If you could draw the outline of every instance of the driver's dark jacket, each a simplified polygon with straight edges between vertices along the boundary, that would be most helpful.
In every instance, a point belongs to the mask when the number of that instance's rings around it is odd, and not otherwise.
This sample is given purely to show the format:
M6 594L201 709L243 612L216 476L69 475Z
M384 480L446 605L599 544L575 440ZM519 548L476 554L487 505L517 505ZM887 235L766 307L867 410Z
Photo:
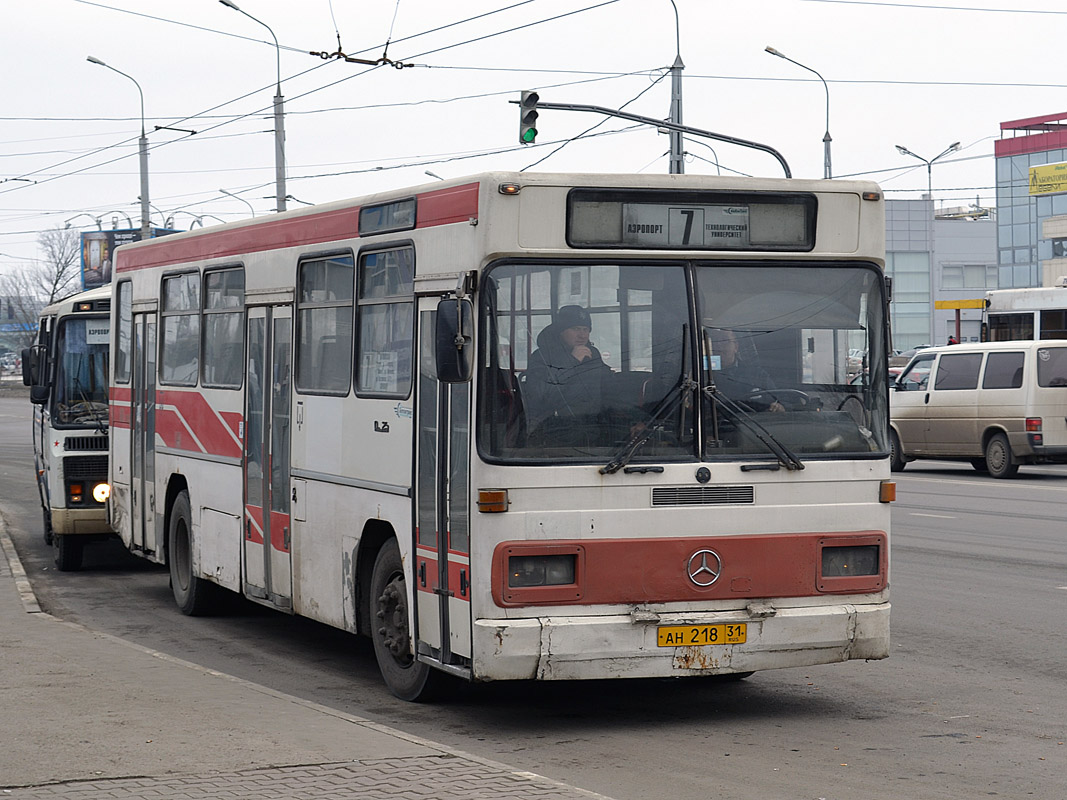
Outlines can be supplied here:
M537 343L539 348L531 355L524 382L523 398L531 441L563 445L591 442L598 436L598 419L604 409L603 405L605 381L614 373L603 361L600 351L591 343L587 344L593 356L581 363L569 352L560 339L558 329L550 325L538 335Z

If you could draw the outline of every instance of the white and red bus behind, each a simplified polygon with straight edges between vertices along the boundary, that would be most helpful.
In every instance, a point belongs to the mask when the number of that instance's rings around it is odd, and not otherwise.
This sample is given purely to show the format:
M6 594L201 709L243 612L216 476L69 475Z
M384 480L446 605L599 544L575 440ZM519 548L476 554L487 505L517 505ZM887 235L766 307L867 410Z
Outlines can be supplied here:
M22 353L24 383L30 387L33 409L33 438L36 476L42 508L44 540L53 547L55 564L60 571L76 570L81 566L84 544L113 532L107 521L108 393L109 321L111 286L103 286L53 303L40 312L37 342Z

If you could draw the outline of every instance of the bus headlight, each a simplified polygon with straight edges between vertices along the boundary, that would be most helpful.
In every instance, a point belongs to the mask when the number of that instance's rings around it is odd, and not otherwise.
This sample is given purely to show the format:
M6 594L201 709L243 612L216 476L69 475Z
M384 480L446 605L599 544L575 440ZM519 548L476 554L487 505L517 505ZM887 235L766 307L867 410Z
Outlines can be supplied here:
M545 555L511 556L508 560L508 586L515 587L547 586L554 585L569 585L575 583L575 566L576 560L574 555L566 554L564 555Z
M879 571L880 553L878 545L864 545L858 546L824 547L822 551L822 569L821 573L823 577L842 577L876 575Z
M92 495L95 501L99 503L103 503L107 501L110 495L110 485L105 482L96 484L93 488Z

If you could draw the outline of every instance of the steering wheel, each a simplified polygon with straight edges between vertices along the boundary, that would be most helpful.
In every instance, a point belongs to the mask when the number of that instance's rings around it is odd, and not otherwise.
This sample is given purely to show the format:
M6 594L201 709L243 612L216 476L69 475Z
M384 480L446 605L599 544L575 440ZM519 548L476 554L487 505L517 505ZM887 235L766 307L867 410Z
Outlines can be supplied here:
M805 392L800 390L787 388L774 390L758 389L748 393L738 401L751 406L754 400L759 405L769 408L774 402L778 402L789 410L802 410L808 407L812 402L811 396Z

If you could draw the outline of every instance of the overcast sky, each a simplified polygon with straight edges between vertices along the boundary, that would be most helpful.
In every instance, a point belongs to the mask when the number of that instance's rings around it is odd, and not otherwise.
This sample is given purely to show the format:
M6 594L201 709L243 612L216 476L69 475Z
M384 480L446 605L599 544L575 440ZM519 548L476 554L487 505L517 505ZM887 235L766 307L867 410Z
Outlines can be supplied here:
M426 169L449 178L492 169L523 169L603 120L585 113L541 111L537 147L519 146L516 99L521 88L536 88L543 100L601 105L664 119L670 106L669 68L677 52L675 13L670 0L460 0L262 0L239 0L240 8L270 26L278 37L286 117L287 191L301 202L316 203L433 181ZM862 175L880 182L890 198L916 198L927 190L926 165L895 151L898 143L929 160L958 140L963 146L932 167L936 202L950 206L994 202L993 144L1001 122L1067 110L1067 76L1061 57L1067 11L1061 0L944 1L936 4L857 0L675 0L680 18L680 51L684 66L684 122L697 127L769 144L786 156L795 177L822 177L827 95L815 75L763 51L768 45L821 73L829 85L834 177ZM276 50L267 28L214 0L6 0L0 72L4 77L0 138L0 270L38 258L37 231L54 227L96 228L94 217L139 225L137 138L141 125L138 89L128 78L85 60L90 54L137 80L144 93L153 222L185 229L201 214L205 225L274 211L274 159L271 112L277 72ZM572 142L531 170L667 173L667 136L611 118L594 131L607 134ZM780 166L768 155L721 143L692 141L686 173L780 176ZM337 52L339 35L343 53L413 66L367 66L309 55L309 51ZM154 126L196 130L193 135Z

